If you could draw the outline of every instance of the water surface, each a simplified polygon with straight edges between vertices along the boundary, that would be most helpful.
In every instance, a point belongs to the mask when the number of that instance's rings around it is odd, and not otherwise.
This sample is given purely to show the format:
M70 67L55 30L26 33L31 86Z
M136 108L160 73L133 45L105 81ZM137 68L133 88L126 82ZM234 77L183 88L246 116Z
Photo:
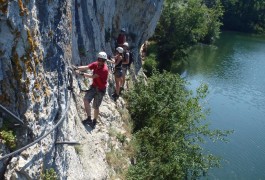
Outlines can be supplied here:
M207 99L211 112L208 118L211 123L211 128L225 129L229 130L233 129L234 133L230 137L230 143L215 143L207 144L205 147L215 154L223 157L222 168L211 170L207 179L217 179L224 180L235 179L246 180L265 179L265 37L254 36L229 32L222 34L220 39L216 42L215 46L210 46L201 45L193 49L189 59L189 63L185 68L183 75L191 83L190 88L195 89L201 83L207 83L209 87L210 93Z

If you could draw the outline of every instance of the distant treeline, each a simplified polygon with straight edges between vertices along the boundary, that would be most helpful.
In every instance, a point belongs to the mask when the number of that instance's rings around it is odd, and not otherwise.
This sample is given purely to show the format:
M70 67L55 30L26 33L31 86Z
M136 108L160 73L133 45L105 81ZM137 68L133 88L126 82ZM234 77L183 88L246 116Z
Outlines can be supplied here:
M252 33L261 33L265 34L265 0L165 0L162 14L159 21L154 35L151 40L155 41L155 49L150 49L155 51L155 55L149 56L145 62L144 68L150 71L152 65L161 70L166 70L173 71L178 68L180 64L184 61L188 54L190 47L198 43L211 44L219 37L221 30L231 30ZM151 52L149 47L149 52L147 52L147 57Z
M265 0L221 0L221 2L224 8L223 23L222 29L227 30L231 30L243 32L254 33L265 33Z

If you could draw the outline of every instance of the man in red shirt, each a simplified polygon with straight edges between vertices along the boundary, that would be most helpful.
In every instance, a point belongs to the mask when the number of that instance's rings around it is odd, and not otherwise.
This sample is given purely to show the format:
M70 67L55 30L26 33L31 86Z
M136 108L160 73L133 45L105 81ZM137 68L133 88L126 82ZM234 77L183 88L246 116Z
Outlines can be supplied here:
M92 85L91 85L84 98L84 102L85 110L87 114L87 119L81 122L84 124L89 124L92 128L96 128L95 127L99 113L99 106L100 106L104 96L106 92L107 83L108 75L108 68L105 62L106 62L107 58L107 54L104 52L99 52L97 56L97 61L94 62L86 66L80 66L75 69L75 70L79 70L79 74L85 76L83 77L92 78L93 80ZM94 117L92 121L91 117L91 106L90 104L93 99ZM92 70L93 74L91 75L80 71L91 70Z

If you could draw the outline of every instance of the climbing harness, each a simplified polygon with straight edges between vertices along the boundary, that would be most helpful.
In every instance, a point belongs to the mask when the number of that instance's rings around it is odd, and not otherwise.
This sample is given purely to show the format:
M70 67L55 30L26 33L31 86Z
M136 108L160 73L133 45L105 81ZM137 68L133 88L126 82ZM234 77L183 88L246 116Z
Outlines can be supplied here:
M79 77L76 77L79 89L80 89L80 92L87 92L88 90L82 88L81 84L80 79Z
M106 62L107 64L109 70L110 68L111 72L110 71L111 76L109 78L109 84L112 88L113 85L113 88L115 83L114 80L115 82L114 78L114 74L115 70L114 72L114 66L110 61L108 58Z
M110 69L113 74L114 72L114 67L112 63L111 63L109 59L108 58L106 62L109 69Z
M68 77L69 81L72 81L68 83L70 84L70 87L72 87L71 89L69 89L69 87L68 85L68 90L69 90L73 90L73 77L72 73L73 75L73 71L76 75L76 77L79 89L80 89L80 92L86 92L87 90L82 88L81 84L80 79L77 74L79 73L74 72L76 71L71 68L68 68ZM77 68L75 66L72 68ZM70 77L69 79L69 75L70 73Z

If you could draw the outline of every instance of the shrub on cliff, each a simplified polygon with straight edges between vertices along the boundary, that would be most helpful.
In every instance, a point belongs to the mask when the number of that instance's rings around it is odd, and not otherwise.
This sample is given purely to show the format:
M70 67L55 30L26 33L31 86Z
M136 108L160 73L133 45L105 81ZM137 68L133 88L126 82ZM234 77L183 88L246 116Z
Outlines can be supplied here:
M208 90L206 85L202 85L198 89L195 95L185 87L187 83L178 75L165 72L160 74L155 71L153 75L149 78L147 82L143 80L136 83L134 87L129 93L127 97L128 105L134 124L134 134L138 142L139 148L136 159L136 164L129 169L128 175L128 179L184 179L188 177L194 179L203 175L212 167L218 167L220 159L206 152L201 146L206 137L214 140L219 139L223 140L228 135L229 131L209 130L208 125L204 122L207 112L201 104L206 96Z

